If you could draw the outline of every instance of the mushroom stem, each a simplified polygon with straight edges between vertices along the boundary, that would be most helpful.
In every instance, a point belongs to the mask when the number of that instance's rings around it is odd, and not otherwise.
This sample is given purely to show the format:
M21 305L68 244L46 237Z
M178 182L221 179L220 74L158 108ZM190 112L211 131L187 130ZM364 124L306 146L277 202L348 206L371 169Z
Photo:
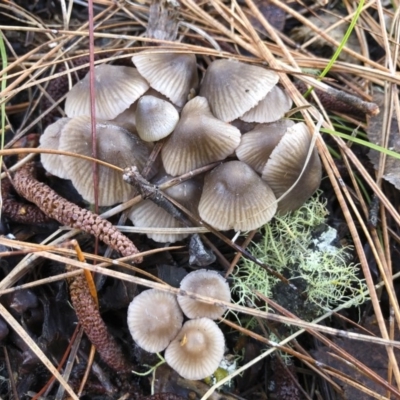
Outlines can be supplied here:
M124 256L128 256L139 253L133 242L120 232L108 221L103 219L99 216L68 201L54 192L51 188L35 179L34 174L35 170L34 163L28 163L17 171L14 177L14 184L15 188L19 194L31 202L35 204L48 216L56 220L62 224L73 228L80 229L97 237L105 243L122 254ZM134 261L140 263L143 258L139 258Z

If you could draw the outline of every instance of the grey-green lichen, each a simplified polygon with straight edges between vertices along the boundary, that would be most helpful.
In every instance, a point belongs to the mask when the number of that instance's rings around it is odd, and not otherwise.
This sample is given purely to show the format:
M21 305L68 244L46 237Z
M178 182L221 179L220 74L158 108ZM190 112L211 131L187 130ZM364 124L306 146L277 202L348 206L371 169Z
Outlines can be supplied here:
M249 251L262 262L275 269L289 279L298 289L296 294L292 288L288 287L285 296L289 297L288 302L294 303L304 298L303 302L314 310L308 318L353 299L348 305L357 305L365 301L366 296L357 296L362 293L367 293L367 289L363 279L361 279L358 265L351 262L352 247L348 246L342 247L335 245L336 231L324 224L328 213L325 202L321 200L320 195L316 195L296 211L277 217L270 223L259 230L263 238L250 246ZM260 308L260 303L257 299L255 292L259 292L285 306L277 297L277 293L282 292L282 283L262 268L247 259L243 260L233 273L233 290L237 296L239 304ZM296 311L302 307L291 307ZM317 231L321 233L316 236Z

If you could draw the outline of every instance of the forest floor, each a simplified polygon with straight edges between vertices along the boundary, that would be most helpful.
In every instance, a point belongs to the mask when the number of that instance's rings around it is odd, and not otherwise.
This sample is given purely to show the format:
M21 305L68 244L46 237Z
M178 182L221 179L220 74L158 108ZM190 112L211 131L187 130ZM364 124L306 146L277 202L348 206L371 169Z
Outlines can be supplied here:
M397 279L399 275L400 207L399 72L399 1L344 2L253 0L187 0L158 2L121 0L0 1L0 102L2 141L0 268L0 399L60 399L64 398L166 400L193 399L350 399L400 399L399 337L400 319ZM161 243L147 237L160 233L156 228L137 229L126 217L126 210L141 199L140 195L116 205L98 206L103 191L114 192L117 188L105 189L101 167L90 167L87 182L98 181L100 194L94 190L94 201L86 201L69 180L59 178L44 170L39 153L51 155L56 167L66 152L37 145L47 127L66 116L65 99L70 88L98 65L107 64L133 67L132 56L142 51L195 54L200 83L213 60L229 59L275 71L282 87L294 103L284 117L308 127L307 162L311 163L316 147L322 164L322 180L318 191L296 211L278 215L261 228L239 232L214 230L192 215L189 226L169 230L186 234L182 241ZM181 279L198 266L218 271L229 283L232 299L229 304L208 296L204 301L229 309L216 321L225 338L224 357L214 375L205 379L184 379L158 355L145 352L130 336L126 313L131 300L150 287L176 296ZM140 193L169 206L171 201L155 187L135 181ZM147 154L149 170L158 165L161 145L157 145ZM182 174L169 185L203 174L215 164ZM114 176L122 177L122 165L110 163ZM240 123L242 137L255 125ZM112 88L105 98L117 102ZM158 303L149 307L149 312L162 306ZM203 356L211 357L210 344ZM188 219L175 209L182 222ZM196 86L189 96L200 94ZM100 232L96 241L91 233ZM104 219L95 219L94 211ZM179 343L184 347L187 336Z

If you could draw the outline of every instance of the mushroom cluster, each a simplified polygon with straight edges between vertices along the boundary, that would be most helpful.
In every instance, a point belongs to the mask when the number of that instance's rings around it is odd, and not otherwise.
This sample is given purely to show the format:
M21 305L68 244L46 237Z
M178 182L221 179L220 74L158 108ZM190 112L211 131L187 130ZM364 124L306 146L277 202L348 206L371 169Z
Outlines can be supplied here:
M161 156L162 172L158 171L157 183L218 161L224 162L206 174L203 188L196 180L168 193L213 227L220 230L249 230L258 228L268 222L276 212L285 213L300 207L318 188L321 178L321 165L316 149L312 149L311 135L304 123L296 123L282 118L292 105L290 97L278 84L278 74L263 67L226 59L212 61L206 70L200 86L199 81L196 56L192 54L139 52L131 58L135 68L102 64L95 68L96 118L98 158L121 167L136 165L140 170L144 165L155 142L162 141ZM91 156L89 76L85 76L67 95L65 109L68 118L59 121L47 128L41 139L41 147L63 150ZM51 173L65 179L70 179L86 201L93 202L94 198L91 182L91 163L66 156L61 157L61 166L52 155L42 154L42 161L45 168ZM133 192L114 172L100 166L100 205L109 205L127 200ZM161 209L144 202L132 210L129 217L135 225L158 228L179 226L179 222L171 221ZM184 235L149 234L155 241L170 242L182 239ZM237 127L247 125L246 131Z
M187 291L219 301L230 302L231 298L229 285L223 277L215 271L209 270L198 270L188 274L182 281L180 287L182 294L178 298L171 294L152 289L144 291L133 299L129 306L127 319L130 332L137 345L147 351L153 353L165 350L165 361L184 378L192 380L199 380L211 375L218 367L224 355L225 341L223 333L213 320L222 316L226 309L220 306L203 303L183 294ZM183 314L190 319L183 324Z

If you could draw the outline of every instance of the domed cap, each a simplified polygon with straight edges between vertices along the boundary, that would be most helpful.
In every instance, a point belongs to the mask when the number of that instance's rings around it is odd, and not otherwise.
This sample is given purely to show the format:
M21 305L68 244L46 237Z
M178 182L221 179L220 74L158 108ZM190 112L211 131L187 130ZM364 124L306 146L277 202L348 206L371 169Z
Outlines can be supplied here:
M141 52L136 54L132 58L133 62L142 76L149 82L151 87L163 94L179 107L182 107L187 101L190 90L198 86L198 78L196 58L194 54L166 53L145 53Z
M292 106L292 101L284 89L282 89L278 86L275 86L257 105L248 111L242 116L239 118L246 122L268 123L276 121L283 117L285 113L289 111Z
M231 302L231 294L229 286L225 278L222 277L218 272L204 269L199 269L201 270L194 271L185 276L181 281L180 288L183 290L195 293L200 295L227 302ZM204 317L212 319L216 319L222 316L225 311L224 307L203 303L188 296L178 296L178 302L184 314L189 318L199 318Z
M285 119L269 124L259 124L251 131L242 135L240 144L236 150L236 154L239 160L240 160L251 166L255 171L261 174L273 150L279 142L285 133L288 127L293 126L295 122Z
M164 228L182 228L183 226L180 222L164 209L158 206L150 200L145 200L132 207L127 217L132 221L135 226L141 227ZM201 185L198 181L191 179L169 188L165 190L166 194L173 198L186 208L197 214L197 208L201 192ZM147 233L147 236L157 242L165 243L170 242L172 243L186 238L189 234L158 233ZM171 177L166 177L155 182L157 186Z
M175 107L170 103L155 97L144 95L138 101L136 112L136 127L138 134L142 140L149 142L160 140L169 135L175 128L179 120L179 114Z
M262 172L262 179L268 183L278 198L288 191L296 181L304 167L311 143L312 138L307 126L303 123L298 123L290 127L272 153ZM316 191L320 184L322 175L322 170L321 163L315 147L312 152L311 157L299 181L283 199L279 200L278 207L278 211L282 214L297 209Z
M203 97L196 97L185 105L182 111L181 118L176 127L172 135L168 138L161 151L161 155L164 167L167 172L174 176L186 173L192 170L223 159L232 154L239 144L241 135L239 130L231 125L223 122L214 117L211 112L207 100Z
M62 118L47 127L44 132L40 137L40 143L39 148L48 149L59 150L59 142L62 128L71 120L68 118ZM44 168L51 174L60 178L65 179L69 179L68 171L64 167L62 162L60 162L59 154L51 154L41 153L41 162Z
M212 62L207 70L201 85L200 94L208 99L213 114L218 118L224 121L229 122L241 116L259 103L272 89L277 83L279 79L278 74L271 70L256 66L240 62L223 59Z
M129 108L124 111L112 120L129 131L133 133L137 133L136 126L136 111L138 103L140 99L139 99L129 106ZM152 96L165 101L169 101L165 96L153 89L149 88L142 97L147 96Z
M101 119L110 120L115 118L125 110L149 89L149 85L136 69L132 67L108 65L109 64L102 64L95 67L95 96L96 118ZM90 115L90 88L89 73L71 89L67 95L65 106L65 111L68 117L75 117L81 115Z
M175 296L169 293L162 292L154 289L144 291L135 297L128 307L128 313L127 320L129 330L135 342L143 349L151 353L159 352L165 349L174 337L175 338L182 326L183 320L183 315L180 309Z
M205 176L203 192L200 199L199 208L200 217L215 228L224 231L231 229L238 231L246 231L258 228L268 222L275 214L277 205L275 196L270 187L263 182L253 169L243 162L239 161L230 161L215 168Z
M97 142L97 151L99 159L122 168L135 165L141 170L144 166L149 156L151 148L136 136L114 123L98 119L96 124ZM70 120L64 127L61 134L59 149L88 156L92 155L91 121L89 116L80 116ZM99 195L98 202L100 206L106 206L125 201L129 199L133 192L133 187L124 181L120 172L100 165L98 169L99 185ZM69 156L59 156L74 186L86 201L94 203L93 175L92 162Z
M199 205L199 213L201 218L215 228L221 230L227 230L231 229L243 231L252 230L261 226L268 222L275 214L277 208L277 204L275 196L270 187L266 184L261 179L253 169L246 164L240 161L230 161L215 168L206 175L202 194Z
M222 332L215 322L206 318L201 318L187 321L184 325L176 337L167 348L165 352L165 359L167 363L185 379L194 380L198 380L203 379L212 374L218 367L223 357L224 352L225 340Z

